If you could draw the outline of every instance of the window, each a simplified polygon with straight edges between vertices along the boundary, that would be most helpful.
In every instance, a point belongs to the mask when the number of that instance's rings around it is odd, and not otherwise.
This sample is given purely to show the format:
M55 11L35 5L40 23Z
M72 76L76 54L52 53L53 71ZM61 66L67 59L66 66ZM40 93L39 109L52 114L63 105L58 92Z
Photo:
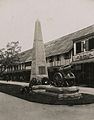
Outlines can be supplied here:
M88 50L94 49L94 38L91 38L91 40L90 38L88 42L89 48Z
M26 61L25 66L31 66L31 62L27 62Z
M64 55L65 60L66 59L70 59L71 57L71 56L70 52L66 53Z
M83 41L81 43L81 52L84 52L85 45Z
M57 55L56 57L56 61L60 61L60 55Z
M49 62L53 62L54 60L54 58L53 57L49 57Z
M76 53L80 53L81 51L81 42L77 42L76 45Z
M89 46L88 42L89 43L87 39L85 42L85 50L88 51Z
M46 71L45 66L39 66L39 74L41 75L46 73Z

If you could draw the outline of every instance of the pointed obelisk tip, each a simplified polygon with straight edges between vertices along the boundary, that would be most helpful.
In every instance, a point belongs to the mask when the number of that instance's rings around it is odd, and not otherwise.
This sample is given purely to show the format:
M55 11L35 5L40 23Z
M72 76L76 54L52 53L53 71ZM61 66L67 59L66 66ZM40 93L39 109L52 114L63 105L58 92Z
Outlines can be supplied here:
M40 22L38 18L37 17L36 22Z

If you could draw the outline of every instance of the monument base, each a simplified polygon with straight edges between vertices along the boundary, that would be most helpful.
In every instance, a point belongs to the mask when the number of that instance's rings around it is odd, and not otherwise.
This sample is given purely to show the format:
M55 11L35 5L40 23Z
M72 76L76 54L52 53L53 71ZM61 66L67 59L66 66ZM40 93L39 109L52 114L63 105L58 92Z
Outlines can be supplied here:
M33 86L32 91L37 94L40 95L38 94L49 96L47 97L52 97L58 100L74 100L82 98L82 97L81 93L80 93L78 88L76 86L68 87L56 87L48 85L36 85L38 86Z

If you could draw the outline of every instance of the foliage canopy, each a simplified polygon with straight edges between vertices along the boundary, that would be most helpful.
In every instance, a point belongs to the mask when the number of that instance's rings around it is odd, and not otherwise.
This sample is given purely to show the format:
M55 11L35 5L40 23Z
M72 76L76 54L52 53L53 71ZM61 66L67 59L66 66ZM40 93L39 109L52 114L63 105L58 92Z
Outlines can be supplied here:
M18 64L20 61L19 57L19 53L21 50L21 46L19 46L19 41L15 42L11 42L6 45L6 48L1 49L0 52L0 76L6 69L6 68L10 67L10 66Z

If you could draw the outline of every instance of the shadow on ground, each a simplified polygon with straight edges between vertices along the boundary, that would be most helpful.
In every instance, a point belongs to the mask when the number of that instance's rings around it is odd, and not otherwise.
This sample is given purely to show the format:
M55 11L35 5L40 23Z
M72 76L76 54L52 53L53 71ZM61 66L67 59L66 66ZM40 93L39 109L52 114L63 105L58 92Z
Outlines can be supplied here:
M58 98L54 98L46 95L41 95L33 93L31 94L21 94L20 90L22 86L19 85L7 84L0 83L0 92L6 93L6 94L14 96L19 98L22 99L32 102L36 102L44 104L60 105L62 104L63 105L77 105L90 104L94 103L94 95L86 94L82 94L83 97L79 100L67 101L61 101L56 99Z

